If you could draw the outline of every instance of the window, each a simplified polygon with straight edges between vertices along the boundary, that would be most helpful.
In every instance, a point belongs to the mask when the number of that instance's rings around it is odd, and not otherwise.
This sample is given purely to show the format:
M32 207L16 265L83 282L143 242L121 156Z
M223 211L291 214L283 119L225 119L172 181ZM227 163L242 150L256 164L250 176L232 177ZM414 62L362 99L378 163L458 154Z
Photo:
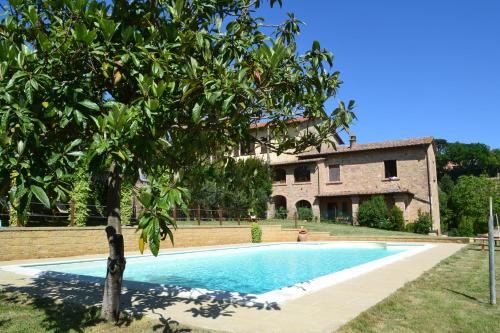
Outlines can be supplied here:
M273 182L280 183L286 183L286 172L284 169L278 168L280 169L274 169L273 172Z
M295 182L310 182L311 177L310 176L310 171L308 167L304 166L300 166L294 169L294 176Z
M329 181L334 182L340 182L340 166L338 165L329 165Z
M385 178L389 179L393 178L397 178L397 167L396 160L386 160L385 162L384 160L385 174Z
M255 142L248 142L246 143L242 143L241 146L241 155L254 155L255 153Z
M261 137L261 146L260 144L261 149L260 153L262 154L266 154L268 149L267 144L267 137Z

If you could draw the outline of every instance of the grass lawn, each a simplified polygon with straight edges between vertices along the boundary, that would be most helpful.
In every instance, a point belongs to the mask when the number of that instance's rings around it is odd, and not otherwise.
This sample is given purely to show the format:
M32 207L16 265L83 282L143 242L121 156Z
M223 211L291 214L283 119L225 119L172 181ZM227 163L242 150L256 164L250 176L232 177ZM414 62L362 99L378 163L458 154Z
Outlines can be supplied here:
M344 224L323 223L311 222L299 222L297 223L298 227L302 226L311 231L317 231L328 232L332 235L355 236L395 236L418 237L429 237L426 235L405 232L384 230L380 229L356 226ZM274 225L281 224L283 228L295 228L295 222L292 220L268 219L270 220L262 220L258 222L263 225L272 224ZM177 221L178 226L187 225L197 225L197 221ZM219 225L219 221L202 221L200 225ZM223 221L221 225L237 225L237 221ZM249 222L245 221L241 221L241 225L249 225Z
M378 304L364 312L341 328L338 332L345 333L361 332L365 333L376 332L468 332L500 332L500 305L495 306L489 305L488 258L487 251L482 253L479 246L470 245L451 257L445 260L416 280L409 283L394 294ZM496 250L496 261L497 291L500 287L500 250Z
M25 294L0 292L0 332L5 333L27 332L31 333L44 332L107 332L133 333L146 332L183 332L202 333L211 331L190 328L170 319L155 319L143 317L134 317L122 314L120 321L116 324L107 323L99 319L99 309L95 307L87 308L77 304L66 302L55 302L47 298L29 297Z

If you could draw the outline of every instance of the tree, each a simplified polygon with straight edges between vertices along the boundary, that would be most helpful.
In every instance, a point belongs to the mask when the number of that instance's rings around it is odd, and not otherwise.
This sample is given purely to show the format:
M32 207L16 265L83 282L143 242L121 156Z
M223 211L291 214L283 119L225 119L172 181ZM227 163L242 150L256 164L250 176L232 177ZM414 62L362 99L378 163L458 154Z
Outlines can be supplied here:
M482 174L487 174L492 177L497 175L500 171L500 160L498 150L491 150L486 144L476 143L466 144L458 142L450 143L443 139L435 139L437 154L437 167L438 175L440 179L448 174L451 178L455 180L462 175L472 175L479 176Z
M147 242L152 253L157 256L161 239L171 235L172 218L167 213L172 205L183 206L188 191L179 186L183 170L189 170L208 156L228 155L238 143L249 139L249 125L265 120L275 141L273 149L280 153L288 149L297 152L325 141L333 131L347 129L354 116L352 100L347 106L341 102L330 114L325 108L325 102L334 97L341 84L338 72L332 69L333 56L315 40L310 51L302 55L297 54L295 36L300 32L300 23L291 13L287 20L275 27L266 26L254 12L264 1L234 0L131 0L99 1L95 0L51 1L11 0L0 16L0 194L8 193L10 203L16 211L22 213L33 197L48 207L57 200L66 201L70 186L68 178L84 160L90 171L107 174L107 224L106 233L110 251L104 290L102 317L109 320L118 319L122 276L126 265L120 219L120 193L124 175L137 175L139 168L148 174L148 184L141 189L138 198L144 208L139 219L139 244L141 252ZM315 129L296 138L289 135L290 120L298 116L322 121ZM281 4L281 0L269 0L270 5Z
M495 213L500 211L500 188L491 180L484 176L479 177L473 176L460 176L454 188L450 200L450 205L452 206L454 217L454 226L458 227L463 217L468 224L472 223L474 228L474 233L483 233L487 232L487 227L489 208L489 196L493 198L494 209Z

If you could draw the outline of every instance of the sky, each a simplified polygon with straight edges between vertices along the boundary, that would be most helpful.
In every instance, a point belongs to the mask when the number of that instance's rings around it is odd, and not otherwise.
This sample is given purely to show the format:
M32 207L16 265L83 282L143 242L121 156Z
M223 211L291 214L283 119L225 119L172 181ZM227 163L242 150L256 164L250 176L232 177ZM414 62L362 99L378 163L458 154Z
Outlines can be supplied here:
M355 100L357 120L351 129L359 143L427 136L468 143L481 142L493 148L500 148L500 1L495 0L326 0L283 0L283 7L259 10L258 14L264 17L267 23L279 23L284 20L287 12L293 12L297 18L305 22L297 42L299 51L304 52L317 40L334 54L334 67L341 72L341 78L344 82L339 91L338 100ZM337 102L328 105L331 111Z

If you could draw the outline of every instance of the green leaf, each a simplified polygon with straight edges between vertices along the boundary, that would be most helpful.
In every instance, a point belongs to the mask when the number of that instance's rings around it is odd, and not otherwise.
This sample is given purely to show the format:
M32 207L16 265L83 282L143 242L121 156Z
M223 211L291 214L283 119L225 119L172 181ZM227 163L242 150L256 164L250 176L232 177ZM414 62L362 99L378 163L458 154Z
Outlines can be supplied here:
M35 196L42 204L48 208L50 208L50 203L49 199L44 190L40 187L35 185L31 185L30 187L31 191Z
M201 104L200 106L197 102L193 108L192 117L192 121L196 124L198 124L201 118L200 116L201 114Z
M160 241L161 239L159 222L157 218L153 218L151 222L151 226L149 230L148 240L149 244L149 247L151 251L154 256L157 256L159 251L160 245Z
M87 99L83 101L78 102L80 103L78 104L85 106L85 107L96 111L100 111L100 107L95 103Z

